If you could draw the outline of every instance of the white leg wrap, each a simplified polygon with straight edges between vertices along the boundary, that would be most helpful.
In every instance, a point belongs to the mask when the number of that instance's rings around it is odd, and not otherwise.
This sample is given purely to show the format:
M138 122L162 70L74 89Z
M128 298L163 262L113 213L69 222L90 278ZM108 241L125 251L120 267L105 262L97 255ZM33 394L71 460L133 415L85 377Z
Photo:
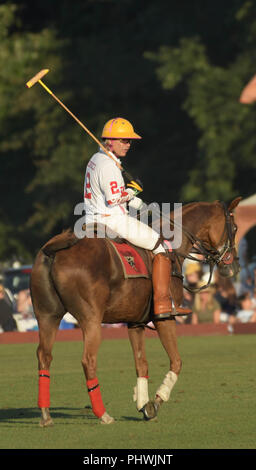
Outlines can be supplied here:
M170 371L166 374L166 375L163 381L156 393L163 401L167 401L169 400L172 389L174 386L178 378L178 377L174 372Z
M137 407L138 411L142 409L145 404L149 401L148 388L148 379L143 377L138 377L137 380L137 384L134 388L134 391L133 400L137 402Z

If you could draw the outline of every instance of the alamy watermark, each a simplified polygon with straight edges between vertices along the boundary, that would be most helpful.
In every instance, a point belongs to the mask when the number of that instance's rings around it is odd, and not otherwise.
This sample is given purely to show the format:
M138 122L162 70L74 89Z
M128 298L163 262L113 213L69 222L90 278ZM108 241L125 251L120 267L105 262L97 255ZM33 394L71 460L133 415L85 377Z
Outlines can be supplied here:
M74 211L74 215L79 216L74 225L74 232L77 238L108 238L112 239L118 236L128 240L132 243L139 246L146 245L143 247L148 248L151 243L156 242L160 235L166 240L171 242L172 249L177 249L181 246L182 240L182 203L175 203L172 205L169 203L163 203L159 204L155 202L148 205L144 203L140 210L127 206L128 213L124 214L114 213L110 215L106 214L102 214L96 209L94 214L85 214L84 202L76 204Z

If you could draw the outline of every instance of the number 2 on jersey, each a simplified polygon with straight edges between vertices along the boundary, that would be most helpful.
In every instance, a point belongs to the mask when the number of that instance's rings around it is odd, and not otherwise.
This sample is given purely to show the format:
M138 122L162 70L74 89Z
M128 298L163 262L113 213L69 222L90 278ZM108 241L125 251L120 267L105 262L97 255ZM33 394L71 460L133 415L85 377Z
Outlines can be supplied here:
M118 189L118 185L116 181L111 181L110 184L112 194L116 194L120 192L119 187Z

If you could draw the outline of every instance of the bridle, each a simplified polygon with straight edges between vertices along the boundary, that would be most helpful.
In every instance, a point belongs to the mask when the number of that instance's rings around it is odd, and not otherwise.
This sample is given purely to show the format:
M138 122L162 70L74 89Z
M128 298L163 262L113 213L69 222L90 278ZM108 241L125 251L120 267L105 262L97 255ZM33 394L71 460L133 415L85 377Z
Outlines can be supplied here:
M181 269L182 265L180 258L185 259L189 259L201 263L208 264L210 268L209 278L207 283L201 287L193 288L186 286L183 287L187 290L194 293L202 290L208 287L211 282L214 267L222 263L226 265L232 264L234 260L238 260L238 257L234 257L235 239L235 235L237 227L234 221L233 213L230 213L225 202L220 202L224 211L225 223L223 232L217 246L221 246L221 250L208 245L208 243L204 242L199 238L194 235L184 227L182 226L183 232L192 244L193 247L190 253L197 255L203 255L204 259L202 260L190 254L184 254L177 250L173 250ZM183 279L183 277L180 273L175 272L172 274Z

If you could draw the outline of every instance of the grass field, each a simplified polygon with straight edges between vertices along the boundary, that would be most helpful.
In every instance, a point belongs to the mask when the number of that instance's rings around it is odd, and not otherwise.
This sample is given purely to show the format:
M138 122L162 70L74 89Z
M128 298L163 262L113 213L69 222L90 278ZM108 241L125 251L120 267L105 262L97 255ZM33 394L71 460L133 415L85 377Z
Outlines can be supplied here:
M256 357L256 343L254 334L212 337L179 337L179 348L183 362L182 372L168 403L164 404L156 422L143 422L141 414L138 413L132 400L132 394L136 379L131 347L128 340L104 341L101 346L98 361L98 377L101 384L103 399L107 410L117 421L111 425L101 425L91 412L81 365L82 342L55 342L51 372L51 414L54 420L54 426L49 428L39 428L40 412L37 407L37 362L35 353L37 344L0 345L1 366L0 411L0 449L255 449L256 379L255 371ZM168 359L158 339L148 339L146 343L150 377L149 384L151 398L169 368Z

